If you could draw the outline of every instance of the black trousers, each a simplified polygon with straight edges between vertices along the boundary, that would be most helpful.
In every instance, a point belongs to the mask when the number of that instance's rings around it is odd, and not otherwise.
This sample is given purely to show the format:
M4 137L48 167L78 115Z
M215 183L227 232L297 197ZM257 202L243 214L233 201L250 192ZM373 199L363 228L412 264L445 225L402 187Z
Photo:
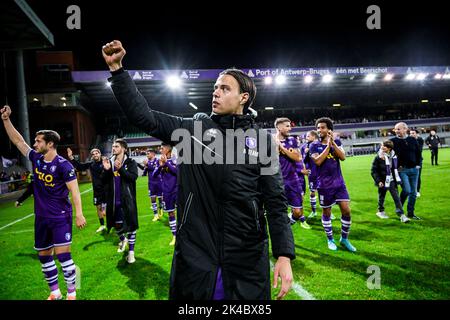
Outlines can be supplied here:
M434 165L434 164L438 165L438 147L432 147L431 149L430 147L431 155L431 164Z
M385 197L387 192L389 191L395 204L396 208L396 212L399 216L404 213L402 204L399 195L396 184L391 182L389 188L381 187L383 188L378 188L378 211L383 213L384 209Z

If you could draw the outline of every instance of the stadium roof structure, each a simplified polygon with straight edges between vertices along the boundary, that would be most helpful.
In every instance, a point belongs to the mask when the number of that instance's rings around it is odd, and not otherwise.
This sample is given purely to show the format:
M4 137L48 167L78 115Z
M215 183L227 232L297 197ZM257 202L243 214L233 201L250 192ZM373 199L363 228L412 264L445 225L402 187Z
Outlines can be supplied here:
M54 46L54 36L48 29L27 3L23 0L6 0L0 2L0 50L36 49L48 48Z
M241 69L253 78L257 87L257 97L254 104L254 110L264 110L267 106L279 109L288 109L331 106L335 103L346 105L371 106L379 104L385 105L402 102L418 102L422 99L427 99L431 102L449 98L450 86L450 66L411 66L407 67L369 67L285 68ZM216 79L222 70L208 69L206 70L127 70L141 92L153 109L179 115L191 115L197 112L210 112L213 87ZM115 112L120 110L107 82L110 73L106 71L72 71L72 77L78 89L82 91L82 104L92 112ZM180 83L180 88L171 88L166 84L169 77L176 77ZM195 110L188 103L192 103L199 109Z

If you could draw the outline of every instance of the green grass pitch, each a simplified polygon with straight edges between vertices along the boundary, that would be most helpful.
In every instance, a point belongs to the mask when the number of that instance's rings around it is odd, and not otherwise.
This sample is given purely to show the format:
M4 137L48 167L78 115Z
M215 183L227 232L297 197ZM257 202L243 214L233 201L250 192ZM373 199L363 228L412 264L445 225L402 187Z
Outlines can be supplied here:
M309 221L313 230L306 230L297 225L293 226L297 258L292 263L296 291L292 289L286 299L298 300L305 297L304 291L316 299L361 299L365 300L396 299L450 299L450 149L440 149L440 166L430 166L430 152L424 151L421 197L417 199L416 214L424 219L403 225L395 215L393 203L389 194L386 198L386 210L391 219L382 220L375 216L377 209L377 191L370 176L370 167L373 156L362 156L350 158L343 162L344 177L351 197L352 221L350 239L358 251L353 254L340 248L336 253L327 249L325 236L320 220L320 215ZM74 260L80 271L80 287L77 293L78 299L95 300L135 300L139 299L168 300L168 285L173 247L169 246L171 235L166 214L161 221L151 223L152 215L147 194L147 177L139 177L137 186L140 229L137 234L136 249L136 263L129 265L125 262L124 255L116 252L118 240L114 234L106 235L94 234L99 225L92 201L92 192L86 192L82 196L84 214L89 225L83 230L74 229L72 251ZM29 215L34 211L32 197L21 208L15 208L12 203L0 204L0 266L1 274L0 299L11 300L46 299L48 291L36 253L33 249L33 215L7 227L8 224ZM369 289L366 282L373 273L368 273L369 266L377 266L380 271L380 289ZM341 222L337 219L333 223L334 238L339 239ZM307 192L304 203L305 215L309 215L309 197ZM60 289L65 292L65 285L59 264ZM82 192L90 189L92 184L84 184L79 186ZM339 218L339 209L335 205L332 212ZM279 289L271 291L274 298Z

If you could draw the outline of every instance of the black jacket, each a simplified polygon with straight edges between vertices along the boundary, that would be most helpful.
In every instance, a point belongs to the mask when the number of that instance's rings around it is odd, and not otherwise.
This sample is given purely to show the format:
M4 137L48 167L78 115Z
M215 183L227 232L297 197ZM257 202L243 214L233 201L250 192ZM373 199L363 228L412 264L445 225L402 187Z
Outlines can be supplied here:
M420 148L418 143L416 139L410 136L403 139L398 137L391 138L391 140L394 144L394 151L397 156L398 160L398 167L411 168L418 166L420 166L422 157Z
M384 184L386 180L386 165L385 160L381 159L378 154L376 155L372 163L371 171L371 175L373 179L376 186L378 187L380 181ZM393 183L396 183L395 177L395 173L393 167L391 167L391 173L394 178Z
M127 157L118 172L119 172L121 179L121 202L124 215L124 221L122 231L125 232L130 232L138 229L138 217L136 199L136 182L138 175L137 164L132 158ZM108 170L103 170L101 174L101 179L105 188L107 205L106 210L108 229L115 227L115 218L114 220L115 212L115 189L114 178L112 169ZM111 168L115 165L110 158Z
M431 148L437 149L439 146L440 142L440 138L436 135L432 136L433 135L429 135L426 139L425 141L427 145Z
M287 214L287 203L279 170L271 175L261 175L262 166L260 162L254 164L179 164L178 169L177 217L178 227L170 279L170 299L212 299L219 266L222 270L222 277L226 299L270 299L270 267L268 253L268 234L266 224L265 209L269 227L274 257L284 256L294 259L295 254L293 237ZM192 135L194 131L194 123L202 123L202 134L207 130L211 133L239 128L255 128L253 118L244 115L210 116L203 114L192 119L178 117L151 110L146 101L139 92L127 72L117 73L110 79L115 96L131 123L151 135L171 144L175 144L180 141L171 141L171 134L175 129L184 128ZM193 141L191 146L193 152L203 152L205 146ZM245 150L234 149L235 155ZM224 149L223 158L226 158Z
M90 161L83 163L80 162L74 159L75 160L69 160L77 171L81 171L90 170L91 173L94 196L96 195L104 192L104 187L101 178L101 174L103 170L103 166L102 161L94 162L96 161Z

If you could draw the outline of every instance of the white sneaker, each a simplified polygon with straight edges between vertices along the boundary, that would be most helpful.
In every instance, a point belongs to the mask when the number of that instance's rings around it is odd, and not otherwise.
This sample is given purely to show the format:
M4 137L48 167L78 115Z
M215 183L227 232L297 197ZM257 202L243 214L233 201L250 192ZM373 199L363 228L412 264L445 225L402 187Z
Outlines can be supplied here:
M400 216L400 221L403 223L409 223L410 221L410 219L406 216L404 214Z
M128 256L126 258L127 262L130 264L134 263L136 260L134 255L134 251L129 251Z
M119 253L124 252L128 243L128 239L126 237L124 240L119 242L119 244L117 252Z
M381 212L377 212L376 214L379 218L383 219L387 219L390 217L383 211Z
M416 198L419 198L420 196L420 192L417 192L416 194Z
M96 233L99 233L103 231L104 230L106 230L106 226L105 225L101 225L96 231Z
M170 246L174 246L175 244L176 238L174 235L173 238L171 242L169 244Z

